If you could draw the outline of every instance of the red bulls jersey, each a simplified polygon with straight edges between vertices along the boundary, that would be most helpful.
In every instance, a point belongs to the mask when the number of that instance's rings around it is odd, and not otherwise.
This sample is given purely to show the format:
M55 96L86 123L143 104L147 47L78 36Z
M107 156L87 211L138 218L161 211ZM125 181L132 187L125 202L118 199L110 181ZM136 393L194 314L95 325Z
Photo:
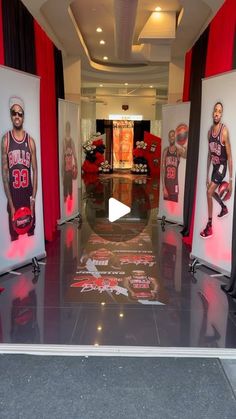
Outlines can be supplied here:
M72 171L73 167L73 155L72 144L72 140L71 137L68 141L66 138L65 143L64 160L65 173L66 172Z
M222 142L222 133L224 126L222 123L217 134L213 134L213 130L211 127L209 138L209 148L211 156L211 160L214 165L226 164L227 160L227 156L226 149L225 145Z
M180 159L177 153L177 148L172 152L171 152L168 147L165 158L165 185L167 190L169 194L177 194L178 192L178 168Z
M14 136L12 131L7 132L7 153L9 172L9 186L14 206L16 207L23 206L29 206L30 197L32 194L31 167L31 151L29 141L29 135L25 132L23 139L19 141Z

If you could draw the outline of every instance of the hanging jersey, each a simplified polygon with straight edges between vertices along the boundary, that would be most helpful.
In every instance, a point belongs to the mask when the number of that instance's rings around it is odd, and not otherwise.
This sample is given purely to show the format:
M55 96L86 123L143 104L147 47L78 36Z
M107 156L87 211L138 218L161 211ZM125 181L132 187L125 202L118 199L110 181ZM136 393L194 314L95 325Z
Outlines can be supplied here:
M73 154L72 145L72 141L71 137L68 141L66 138L65 143L64 160L65 173L66 172L72 172L73 166Z
M213 130L211 127L209 138L209 148L211 156L211 160L213 165L217 165L226 164L227 162L227 157L226 148L224 144L222 142L222 136L223 128L225 127L222 123L217 134L213 134Z
M9 171L9 186L14 206L17 208L21 206L29 206L30 201L30 197L32 194L31 167L31 151L29 141L29 135L25 132L23 139L20 141L15 138L12 131L7 132L7 155Z
M165 176L164 180L165 182L165 186L168 192L168 194L178 194L178 168L180 160L178 155L177 152L177 147L172 153L168 148L166 153L164 165L165 165Z

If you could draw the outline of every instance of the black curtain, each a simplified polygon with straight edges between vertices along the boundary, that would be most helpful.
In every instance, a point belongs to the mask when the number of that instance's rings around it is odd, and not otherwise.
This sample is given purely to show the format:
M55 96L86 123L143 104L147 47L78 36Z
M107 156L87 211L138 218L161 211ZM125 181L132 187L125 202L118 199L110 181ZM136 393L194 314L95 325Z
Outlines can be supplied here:
M59 99L65 99L64 84L63 66L62 55L61 51L56 47L54 45L54 54L55 70L56 98Z
M202 79L205 74L205 66L206 62L209 28L207 28L193 47L191 68L190 91L190 98L191 104L190 111L188 152L186 166L185 188L184 201L184 226L182 232L183 236L188 236L190 232L191 220L195 195L195 182L197 174L199 143L200 127L201 111Z
M143 120L141 121L134 121L134 143L137 141L143 141L144 139L144 133L145 131L150 132L150 121L148 120Z
M5 65L13 68L27 72L32 74L36 74L35 46L34 29L34 19L20 0L2 0L3 30L4 43Z
M96 122L96 132L101 132L99 133L104 134L105 132L105 126L109 125L110 127L110 124L112 128L112 122L108 120L101 119L97 119Z

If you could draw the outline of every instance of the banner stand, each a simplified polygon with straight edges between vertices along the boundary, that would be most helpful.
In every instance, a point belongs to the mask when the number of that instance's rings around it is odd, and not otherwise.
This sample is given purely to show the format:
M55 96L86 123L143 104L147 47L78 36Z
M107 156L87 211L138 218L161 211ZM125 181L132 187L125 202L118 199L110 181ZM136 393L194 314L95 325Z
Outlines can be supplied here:
M81 221L81 216L80 212L79 212L75 214L70 218L57 220L57 225L62 225L70 221L76 220L77 219Z
M3 183L1 178L0 186L1 239L0 258L0 275L20 268L33 262L46 257L44 231L42 192L41 161L40 124L40 78L30 74L3 66L0 66L1 97L0 102L1 111L0 120L1 131L0 135L2 139L0 165L1 167L4 157L8 163L0 170L7 174L9 191L12 203L9 202L9 197L5 192ZM13 217L8 209L12 206Z
M229 277L231 271L233 218L235 178L236 154L236 144L235 140L236 135L235 116L236 96L232 94L232 87L236 82L236 70L207 78L202 80L202 92L201 115L198 166L196 188L196 207L194 220L192 249L191 258L196 258L203 264ZM206 185L207 180L217 185L214 194L215 199L212 198L212 213L207 200ZM232 191L231 195L226 198L221 192L221 186L227 186L231 180ZM221 215L223 208L227 208L227 217ZM211 219L209 232L206 228L210 219ZM210 165L208 165L208 158L209 152L211 159Z
M58 120L59 146L58 150L59 154L59 174L60 196L60 219L56 222L59 225L76 218L80 215L79 210L79 190L81 187L81 161L82 147L80 137L80 104L60 99L58 100L58 112L59 116Z
M218 266L211 263L209 263L205 260L200 258L192 253L190 253L190 258L194 260L193 261L190 265L193 269L194 271L194 267L196 267L202 265L219 273L225 276L230 277L231 273L229 271L222 269Z
M168 221L183 225L183 211L184 193L185 175L188 140L188 131L190 107L190 102L186 102L179 104L170 104L162 106L162 149L161 164L160 183L159 204L159 208L158 212L161 219L164 223Z

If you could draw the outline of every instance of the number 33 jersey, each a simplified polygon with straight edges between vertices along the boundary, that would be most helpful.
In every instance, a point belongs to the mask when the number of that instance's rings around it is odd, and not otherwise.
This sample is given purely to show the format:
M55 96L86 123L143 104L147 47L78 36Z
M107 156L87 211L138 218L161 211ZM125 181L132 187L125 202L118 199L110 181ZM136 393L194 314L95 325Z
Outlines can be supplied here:
M25 132L24 136L22 140L17 140L10 130L7 134L7 154L8 158L9 178L9 186L14 206L16 207L23 206L29 206L30 201L30 197L32 194L31 167L31 152L29 140L29 134Z

